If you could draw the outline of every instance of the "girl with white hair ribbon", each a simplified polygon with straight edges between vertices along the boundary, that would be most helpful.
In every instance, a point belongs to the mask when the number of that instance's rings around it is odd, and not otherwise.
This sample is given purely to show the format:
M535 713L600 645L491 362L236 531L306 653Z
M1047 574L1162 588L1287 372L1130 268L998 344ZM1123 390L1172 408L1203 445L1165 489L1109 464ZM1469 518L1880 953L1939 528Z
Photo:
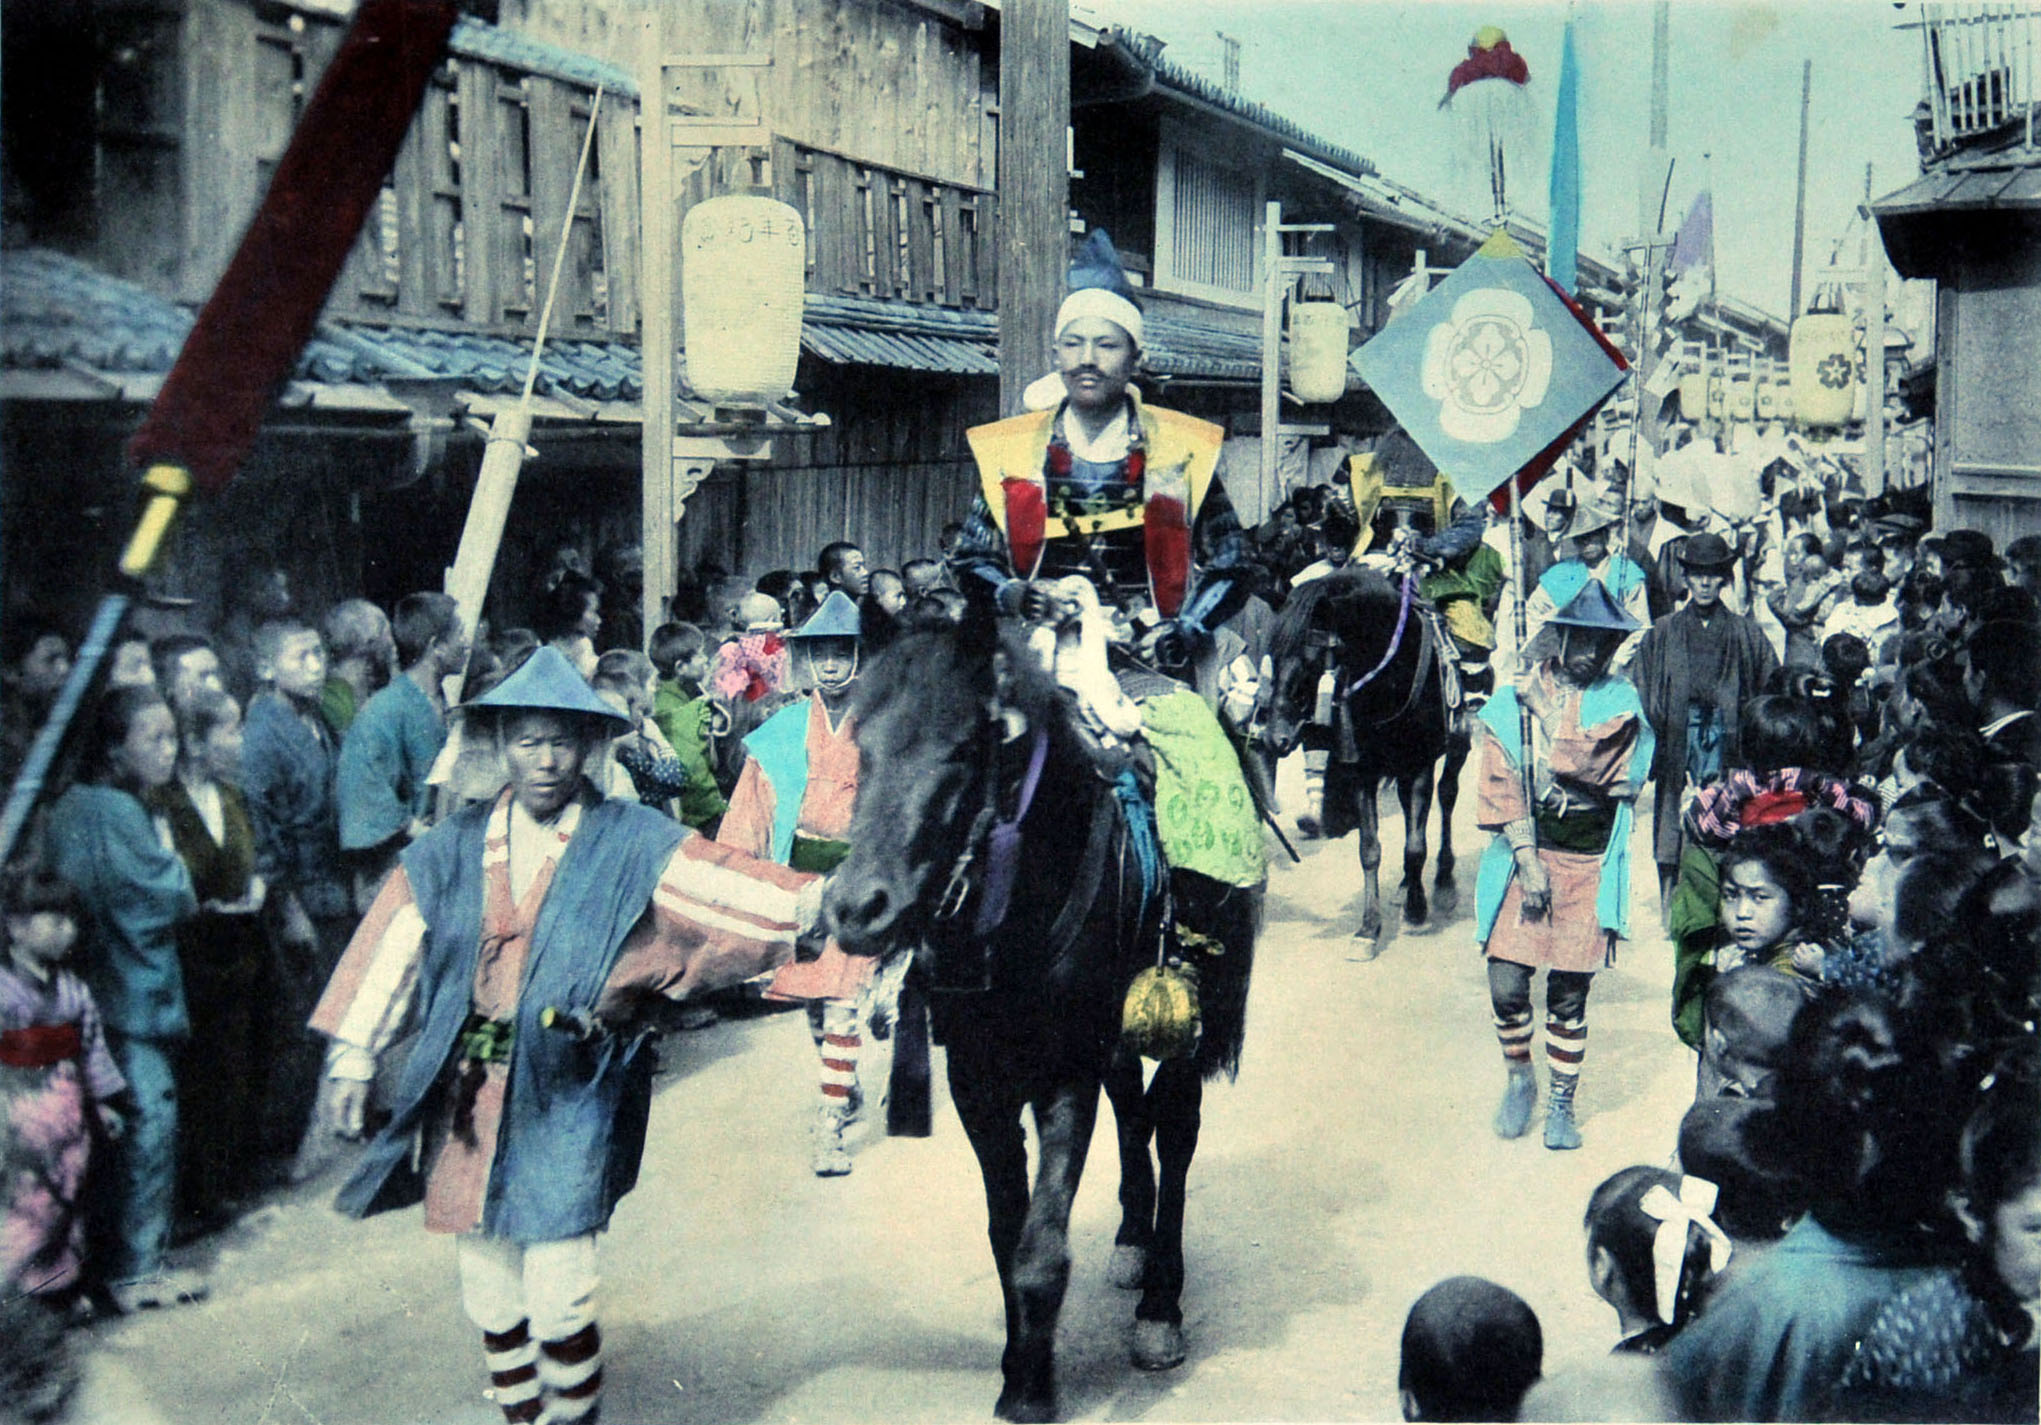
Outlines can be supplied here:
M1733 1254L1731 1241L1711 1217L1719 1190L1708 1180L1647 1165L1622 1170L1603 1182L1591 1197L1585 1218L1590 1279L1595 1291L1617 1311L1623 1335L1616 1352L1654 1354L1671 1340L1701 1306Z

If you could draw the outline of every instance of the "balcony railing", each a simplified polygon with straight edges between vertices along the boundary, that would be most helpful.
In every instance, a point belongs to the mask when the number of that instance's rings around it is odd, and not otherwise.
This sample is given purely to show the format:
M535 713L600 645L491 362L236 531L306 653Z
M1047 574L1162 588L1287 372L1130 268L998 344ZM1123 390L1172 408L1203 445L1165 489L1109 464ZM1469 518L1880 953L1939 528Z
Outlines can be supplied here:
M808 232L808 290L820 294L854 295L950 307L992 309L997 301L996 197L988 190L883 167L781 138L773 146L775 195L801 212Z
M2023 3L1923 4L1921 24L1926 100L1932 127L1931 153L1937 156L1963 144L1992 137L2032 146L2034 134L2033 118L2036 100L2036 42L2041 10Z

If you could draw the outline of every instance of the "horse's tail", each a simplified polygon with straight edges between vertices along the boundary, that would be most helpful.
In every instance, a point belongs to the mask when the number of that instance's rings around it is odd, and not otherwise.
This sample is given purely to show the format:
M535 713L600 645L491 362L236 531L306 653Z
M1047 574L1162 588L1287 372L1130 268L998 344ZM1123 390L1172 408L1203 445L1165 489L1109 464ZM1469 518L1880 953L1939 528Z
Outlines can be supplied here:
M1199 955L1198 995L1202 1032L1194 1059L1202 1077L1237 1076L1244 1038L1246 1009L1251 978L1255 943L1262 923L1263 886L1235 887L1205 878L1179 874L1172 879L1181 920L1219 942L1219 952Z

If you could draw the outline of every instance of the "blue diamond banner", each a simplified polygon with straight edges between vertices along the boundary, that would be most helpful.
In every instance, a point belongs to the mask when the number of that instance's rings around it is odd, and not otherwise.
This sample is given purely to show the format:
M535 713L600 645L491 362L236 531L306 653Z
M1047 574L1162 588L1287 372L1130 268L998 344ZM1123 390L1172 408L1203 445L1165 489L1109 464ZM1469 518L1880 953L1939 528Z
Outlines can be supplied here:
M1353 358L1358 373L1425 453L1468 499L1487 496L1544 455L1555 459L1568 437L1621 384L1625 370L1586 321L1555 292L1512 239L1500 231L1410 310L1386 325Z

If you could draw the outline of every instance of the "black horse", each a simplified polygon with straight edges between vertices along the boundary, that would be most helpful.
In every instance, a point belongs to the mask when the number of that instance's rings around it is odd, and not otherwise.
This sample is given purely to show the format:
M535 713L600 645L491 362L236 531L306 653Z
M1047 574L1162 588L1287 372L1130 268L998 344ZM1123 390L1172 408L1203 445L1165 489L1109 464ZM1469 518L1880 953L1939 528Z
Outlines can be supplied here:
M1321 676L1329 659L1343 704L1344 727L1325 777L1324 832L1332 838L1358 827L1365 893L1358 938L1371 958L1383 933L1379 878L1381 855L1376 793L1382 779L1393 779L1405 818L1403 923L1414 931L1428 926L1433 908L1423 883L1429 814L1436 788L1442 812L1435 885L1438 911L1449 916L1458 904L1451 820L1469 741L1449 714L1438 660L1454 656L1416 605L1416 591L1369 569L1352 565L1295 589L1278 616L1271 640L1272 674L1256 713L1262 742L1278 759L1293 750L1312 715ZM1443 781L1436 766L1445 757Z
M1226 951L1206 962L1199 987L1204 1033L1194 1056L1163 1061L1144 1093L1140 1061L1118 1050L1123 1002L1133 977L1156 962L1162 919L1119 787L1084 742L1062 691L1032 664L1023 644L977 619L963 627L916 633L887 651L862 680L857 709L862 765L849 854L829 888L828 913L839 942L853 954L935 945L933 1017L956 1110L980 1163L1008 1327L996 1413L1008 1420L1048 1420L1057 1414L1052 1342L1071 1267L1067 1225L1104 1086L1115 1107L1123 1163L1114 1279L1141 1289L1132 1348L1136 1365L1157 1370L1181 1363L1182 1227L1186 1177L1197 1142L1203 1076L1237 1066L1259 895L1176 873L1176 919L1215 932ZM1031 1192L1021 1115L1033 1109L1040 1153ZM1013 875L1004 913L996 883Z

